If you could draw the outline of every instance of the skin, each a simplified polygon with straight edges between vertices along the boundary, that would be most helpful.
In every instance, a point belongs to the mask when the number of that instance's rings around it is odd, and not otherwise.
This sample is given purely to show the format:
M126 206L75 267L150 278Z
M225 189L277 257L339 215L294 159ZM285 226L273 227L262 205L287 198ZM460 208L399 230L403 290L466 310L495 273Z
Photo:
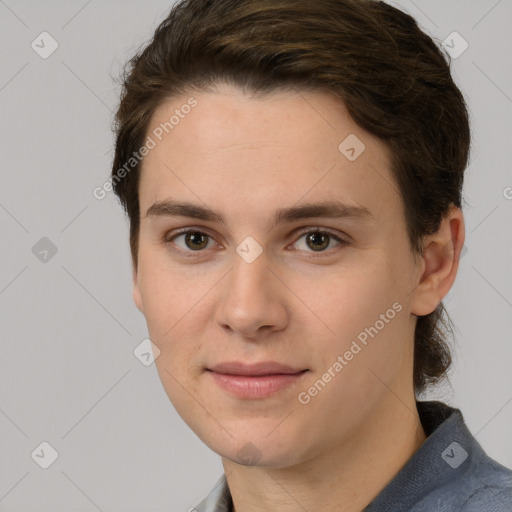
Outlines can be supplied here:
M461 209L452 208L437 233L424 239L424 255L415 257L409 245L402 203L390 169L388 149L381 141L356 125L341 102L323 92L280 91L256 99L231 86L218 84L214 90L173 98L160 106L151 121L148 134L193 96L199 104L144 158L139 191L141 212L138 265L133 274L135 303L146 318L150 337L160 351L155 363L167 395L185 422L211 449L221 455L236 512L313 510L353 512L361 510L384 488L426 439L415 406L412 375L415 316L431 313L453 285L465 234ZM309 371L293 386L264 399L238 399L215 384L205 367L232 360L247 362L276 361ZM368 219L316 217L272 224L275 209L333 200L367 208L374 217ZM308 404L299 403L298 394L309 389L348 349L359 333L371 326L397 302L403 307ZM210 208L223 214L226 223L179 216L145 215L152 204L172 198ZM355 134L366 146L356 161L349 161L337 147L349 134ZM262 253L250 264L235 251L249 235L261 245ZM199 251L175 231L185 227L208 235ZM327 248L307 238L312 231L326 232L347 241L344 245L329 237ZM191 257L176 253L179 248Z

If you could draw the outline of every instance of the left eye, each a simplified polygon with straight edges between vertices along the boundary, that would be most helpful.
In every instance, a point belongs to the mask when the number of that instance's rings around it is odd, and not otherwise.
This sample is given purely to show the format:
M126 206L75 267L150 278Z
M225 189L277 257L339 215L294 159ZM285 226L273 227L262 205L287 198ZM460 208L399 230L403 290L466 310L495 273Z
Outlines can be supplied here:
M317 230L315 231L309 231L303 234L298 241L293 244L295 245L299 244L299 240L304 239L303 245L304 248L299 247L300 250L305 250L310 249L314 252L325 252L325 249L329 246L331 241L334 240L339 243L337 244L342 245L346 242L332 233Z

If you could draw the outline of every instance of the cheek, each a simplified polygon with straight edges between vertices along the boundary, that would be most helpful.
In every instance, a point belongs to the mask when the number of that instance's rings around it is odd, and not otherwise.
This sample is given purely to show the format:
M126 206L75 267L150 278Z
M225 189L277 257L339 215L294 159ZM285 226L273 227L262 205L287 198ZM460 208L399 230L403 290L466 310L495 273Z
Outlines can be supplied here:
M315 373L303 388L302 403L309 401L306 407L312 418L322 418L340 428L347 422L347 413L356 424L358 418L362 418L387 396L394 382L402 378L408 355L408 343L406 334L408 326L406 308L390 282L377 279L377 275L366 273L344 281L343 285L335 288L337 294L331 293L330 300L320 314L336 333L320 340L315 356L316 364Z
M369 324L373 324L399 297L399 292L396 288L397 284L385 265L381 263L381 258L376 254L366 254L358 263L335 270L321 281L308 280L305 284L307 297L313 308L332 330L345 336L353 336Z
M181 269L176 266L171 266L165 256L165 251L159 250L142 249L139 256L139 283L144 312L150 333L158 340L163 341L172 336L179 326L180 320L186 317L187 313L200 298L202 289L207 285L202 277L191 275L190 271Z
M142 258L140 264L142 271L140 275L141 296L150 339L160 348L160 356L156 362L161 370L166 369L174 375L186 375L190 370L188 366L203 345L205 322L210 317L205 309L208 305L207 295L218 281L218 277L209 272L203 271L201 276L190 265L186 270L170 267L167 261L162 262L160 257L150 258L146 256ZM169 376L162 372L165 381L169 381Z
M330 329L331 333L322 344L324 348L321 363L326 371L333 365L340 355L347 361L343 374L351 374L350 386L368 386L379 377L386 381L391 381L401 364L407 338L408 321L405 300L406 296L399 281L400 277L391 270L385 259L375 253L372 258L358 268L352 267L350 272L333 278L328 293L322 294L317 291L311 295L315 310Z

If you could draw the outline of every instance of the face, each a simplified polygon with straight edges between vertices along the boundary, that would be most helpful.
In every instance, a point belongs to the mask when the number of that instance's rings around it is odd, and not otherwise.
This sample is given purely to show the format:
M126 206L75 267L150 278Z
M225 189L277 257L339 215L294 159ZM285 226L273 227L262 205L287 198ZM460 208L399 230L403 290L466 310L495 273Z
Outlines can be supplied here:
M155 362L167 395L185 422L212 450L233 461L270 467L286 467L311 458L371 427L373 417L399 396L412 394L413 299L419 271L409 246L402 203L390 170L389 152L382 142L356 125L341 102L323 92L280 92L255 99L232 87L218 85L217 90L170 99L154 115L148 133L156 143L144 159L139 190L141 216L138 267L134 273L134 300L146 319L151 340L161 351ZM178 109L178 122L161 135L162 127Z

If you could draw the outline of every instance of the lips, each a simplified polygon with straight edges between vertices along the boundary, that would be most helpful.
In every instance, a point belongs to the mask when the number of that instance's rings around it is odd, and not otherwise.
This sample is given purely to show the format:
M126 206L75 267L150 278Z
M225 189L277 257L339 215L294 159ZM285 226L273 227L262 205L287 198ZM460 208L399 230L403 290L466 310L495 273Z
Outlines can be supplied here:
M207 373L222 390L239 399L251 400L268 398L298 383L309 370L290 366L271 361L249 364L234 361L217 364L207 369Z
M247 364L235 361L230 362L225 362L215 365L207 369L213 372L228 375L251 376L282 375L286 375L297 374L308 370L303 368L295 368L279 363L271 361L268 361L251 364Z

